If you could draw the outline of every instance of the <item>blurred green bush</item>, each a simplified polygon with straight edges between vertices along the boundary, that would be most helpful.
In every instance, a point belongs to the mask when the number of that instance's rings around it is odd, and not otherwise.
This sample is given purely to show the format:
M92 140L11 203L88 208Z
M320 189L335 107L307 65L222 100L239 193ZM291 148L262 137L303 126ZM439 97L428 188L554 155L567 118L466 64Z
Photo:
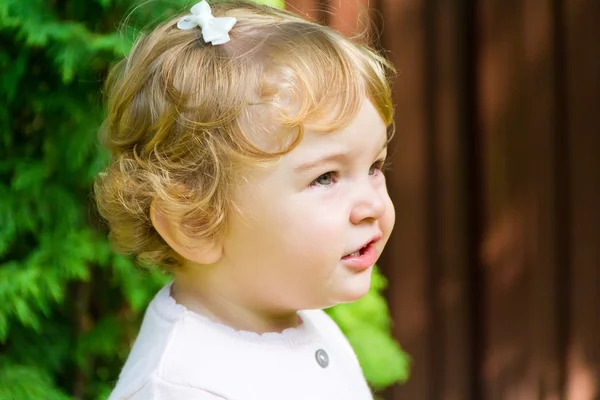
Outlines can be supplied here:
M94 211L91 189L93 178L107 161L107 154L97 146L97 130L103 118L101 90L109 65L128 52L141 27L146 27L191 5L181 0L143 2L137 9L133 0L58 1L38 0L3 0L0 4L0 39L4 45L0 49L0 96L2 103L0 110L0 400L21 400L104 399L110 392L137 332L145 307L155 293L170 278L158 272L138 269L130 259L113 253L106 238L106 232ZM390 336L390 321L386 303L380 293L386 284L384 278L376 272L371 293L359 302L334 307L328 311L339 324L356 350L368 380L374 388L382 388L408 377L408 358ZM282 7L282 0L260 1ZM120 24L126 14L126 24Z

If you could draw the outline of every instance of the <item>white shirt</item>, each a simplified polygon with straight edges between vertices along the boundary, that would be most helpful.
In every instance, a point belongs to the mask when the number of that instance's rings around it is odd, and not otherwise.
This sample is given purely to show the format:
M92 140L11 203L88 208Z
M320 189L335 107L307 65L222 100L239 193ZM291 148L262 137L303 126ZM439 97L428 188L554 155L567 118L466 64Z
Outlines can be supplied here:
M323 310L299 311L303 323L296 327L277 333L260 334L236 330L214 322L177 304L170 294L171 282L159 292L148 307L141 329L109 400L219 400L371 400L372 396L353 351L335 322Z

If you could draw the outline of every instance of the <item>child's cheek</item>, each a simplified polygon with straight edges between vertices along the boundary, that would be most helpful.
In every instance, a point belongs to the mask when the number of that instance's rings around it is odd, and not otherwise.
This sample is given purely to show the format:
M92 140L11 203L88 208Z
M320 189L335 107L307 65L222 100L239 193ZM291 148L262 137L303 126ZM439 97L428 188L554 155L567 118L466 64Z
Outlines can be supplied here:
M388 237L393 229L395 222L395 208L391 199L387 195L386 204L386 209L384 214L380 222L380 227L384 236Z

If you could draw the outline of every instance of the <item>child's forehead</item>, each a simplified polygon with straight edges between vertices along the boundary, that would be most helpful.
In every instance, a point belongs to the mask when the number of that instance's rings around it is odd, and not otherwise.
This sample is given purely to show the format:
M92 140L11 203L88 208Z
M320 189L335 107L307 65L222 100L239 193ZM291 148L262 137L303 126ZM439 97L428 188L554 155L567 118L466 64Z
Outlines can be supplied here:
M339 160L350 157L358 158L363 153L379 153L387 147L388 138L386 125L379 114L370 101L364 101L360 109L349 124L332 132L323 132L306 129L296 147L284 156L289 162L305 164L309 161L317 159L327 159L331 161Z

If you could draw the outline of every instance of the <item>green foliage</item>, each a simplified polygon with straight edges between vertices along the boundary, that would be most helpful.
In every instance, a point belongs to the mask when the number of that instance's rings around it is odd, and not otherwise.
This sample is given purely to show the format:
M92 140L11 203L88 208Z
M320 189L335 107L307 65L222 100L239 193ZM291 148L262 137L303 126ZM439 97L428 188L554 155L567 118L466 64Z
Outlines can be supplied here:
M2 386L0 386L0 399L36 399L59 400L69 400L69 396L57 390L54 385L52 378L46 371L30 366L23 366L7 363L0 369L0 377L2 377Z
M285 1L283 0L254 0L256 3L269 5L270 6L278 8L284 8L285 6Z
M148 3L137 8L134 0L96 0L92 1L2 0L0 4L0 39L4 45L0 49L0 259L0 400L57 399L104 399L108 395L136 335L145 307L153 295L169 278L158 272L138 269L130 259L114 254L94 211L91 189L93 178L107 161L107 154L98 148L96 133L103 117L101 87L109 65L128 52L138 31L132 27L145 27L192 5L182 0ZM383 280L376 275L374 289L365 299L352 305L341 305L330 310L355 348L369 380L374 387L382 387L406 377L406 359L389 335L389 319L385 302L379 293ZM281 7L282 0L263 1ZM127 25L119 29L119 24L127 14Z

